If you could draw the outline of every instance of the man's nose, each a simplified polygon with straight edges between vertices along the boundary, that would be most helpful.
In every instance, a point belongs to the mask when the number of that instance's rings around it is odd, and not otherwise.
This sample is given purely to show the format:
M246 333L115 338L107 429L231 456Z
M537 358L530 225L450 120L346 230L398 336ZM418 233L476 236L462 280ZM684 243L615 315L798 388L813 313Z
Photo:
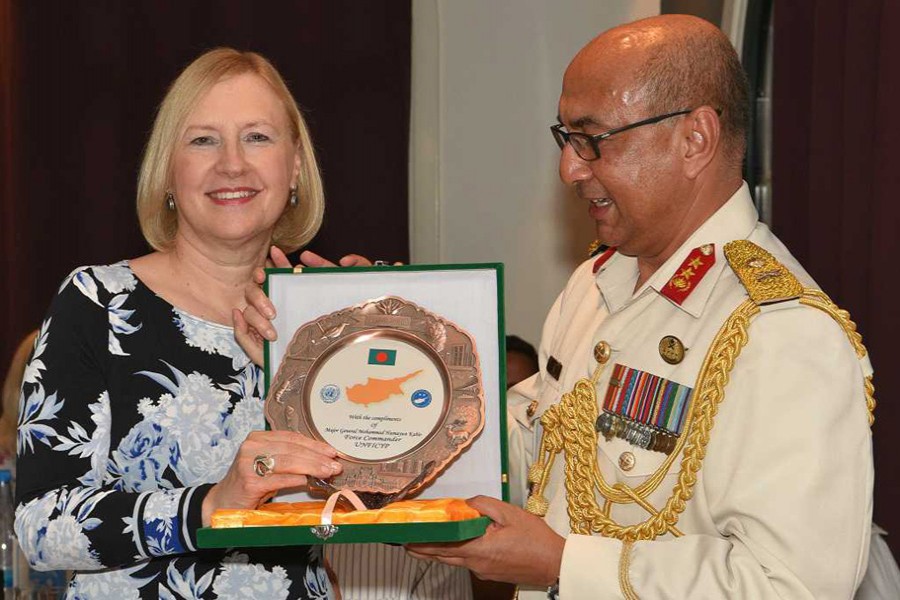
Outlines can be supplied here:
M588 162L581 158L574 150L571 145L567 143L562 149L560 157L559 168L559 174L562 181L568 185L574 185L576 182L588 179L592 176Z

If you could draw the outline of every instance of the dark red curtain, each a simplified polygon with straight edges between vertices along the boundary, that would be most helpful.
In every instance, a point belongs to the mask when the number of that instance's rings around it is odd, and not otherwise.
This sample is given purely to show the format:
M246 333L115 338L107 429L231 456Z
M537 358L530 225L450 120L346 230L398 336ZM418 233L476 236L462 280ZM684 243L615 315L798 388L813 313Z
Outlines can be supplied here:
M106 263L147 253L134 210L135 183L140 157L156 108L168 85L185 65L205 49L223 45L260 52L275 63L305 112L321 161L326 189L326 222L310 248L331 257L354 251L389 260L408 260L407 185L411 9L409 0L305 0L266 2L235 0L0 0L0 160L3 252L0 279L1 364L6 364L19 337L38 325L60 280L77 265Z
M900 460L895 444L900 428L900 370L893 362L900 333L900 282L897 258L900 253L900 204L896 193L900 190L900 112L897 105L900 100L900 3L895 0L858 0L853 2L799 1L775 3L774 15L773 228L835 301L850 312L864 337L875 371L877 408L874 441L876 461L875 520L892 534L888 539L896 556L900 548L900 487L897 483Z

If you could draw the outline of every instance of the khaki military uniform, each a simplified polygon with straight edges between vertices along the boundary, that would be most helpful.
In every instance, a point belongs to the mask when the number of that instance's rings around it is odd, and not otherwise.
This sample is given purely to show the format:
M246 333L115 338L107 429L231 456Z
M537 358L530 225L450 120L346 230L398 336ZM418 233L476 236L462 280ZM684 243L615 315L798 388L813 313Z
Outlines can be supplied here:
M559 588L561 600L641 597L648 599L798 598L851 598L865 571L871 522L873 473L870 429L863 380L872 372L865 357L861 360L838 323L826 313L791 300L763 306L747 330L748 340L731 370L692 493L672 530L654 538L625 543L614 537L571 533L561 454L549 470L544 496L550 504L544 519L566 539ZM540 349L541 372L510 391L510 452L514 500L525 495L523 470L537 457L543 413L597 367L592 350L598 342L607 341L613 355L596 382L597 401L602 409L614 363L693 388L711 342L734 309L747 299L747 290L722 254L726 242L746 239L769 252L807 287L817 286L758 217L745 185L713 216L636 292L637 260L614 252L599 261L591 259L577 269L547 317ZM609 486L620 482L634 491L665 465L668 454L639 447L624 439L599 437L597 456L599 470ZM703 275L690 281L688 293L676 301L662 293L674 278L684 274L686 259L699 247L716 259ZM641 498L652 510L662 511L678 482L682 456L677 453L658 484ZM612 505L608 515L621 526L643 522L651 514L634 502ZM686 350L674 365L663 359L660 342L666 335L676 338ZM521 589L519 598L546 598L546 590Z

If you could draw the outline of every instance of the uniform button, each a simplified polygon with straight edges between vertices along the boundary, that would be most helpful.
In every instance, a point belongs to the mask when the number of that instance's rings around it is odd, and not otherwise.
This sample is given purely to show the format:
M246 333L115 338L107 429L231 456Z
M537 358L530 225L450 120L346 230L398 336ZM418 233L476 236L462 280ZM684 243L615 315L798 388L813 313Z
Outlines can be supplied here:
M620 467L623 471L627 472L633 469L635 465L636 461L634 454L630 451L626 451L621 454L618 461Z
M678 364L683 361L685 354L685 348L681 340L676 337L671 335L666 335L660 341L658 347L659 353L665 362L673 365Z
M533 417L537 409L539 404L537 400L532 400L529 404L526 410L526 416L529 418Z
M611 356L611 349L609 344L605 341L601 341L596 344L593 352L596 361L601 364L605 364Z

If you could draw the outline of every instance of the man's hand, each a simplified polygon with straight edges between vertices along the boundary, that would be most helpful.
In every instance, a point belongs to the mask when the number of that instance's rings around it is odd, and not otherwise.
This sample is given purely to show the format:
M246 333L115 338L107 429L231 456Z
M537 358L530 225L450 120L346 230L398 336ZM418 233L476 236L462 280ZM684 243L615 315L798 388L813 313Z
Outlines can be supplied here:
M467 501L469 505L494 521L482 537L457 543L412 544L405 546L412 556L426 560L436 560L452 565L468 568L479 578L525 585L550 586L558 580L565 539L556 533L540 518L510 504L485 496L477 496Z

